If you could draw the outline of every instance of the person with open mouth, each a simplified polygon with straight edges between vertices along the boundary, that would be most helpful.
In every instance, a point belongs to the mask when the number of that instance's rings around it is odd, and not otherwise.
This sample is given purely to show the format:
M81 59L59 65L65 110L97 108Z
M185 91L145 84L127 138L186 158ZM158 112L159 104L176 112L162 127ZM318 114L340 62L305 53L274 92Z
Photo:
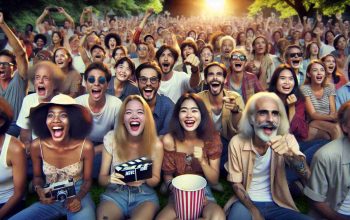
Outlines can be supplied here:
M247 58L245 52L242 50L234 49L231 54L230 65L230 75L226 76L225 88L229 91L234 91L241 95L245 104L249 98L254 94L264 90L260 82L255 74L245 71L245 66L247 62Z
M84 106L77 104L75 100L68 95L60 94L53 97L50 102L45 102L41 103L35 107L31 108L29 118L32 129L38 138L31 143L31 158L33 162L33 187L40 201L33 204L27 208L13 216L13 219L55 219L65 217L68 219L95 219L95 208L89 192L92 182L92 173L94 152L92 142L86 139L90 131L92 124L92 118L90 113ZM75 190L75 196L73 192L67 194L68 198L63 201L59 201L48 193L47 184L60 183L68 180L73 182ZM45 181L42 177L45 176Z
M171 117L173 112L174 104L170 98L164 95L158 94L157 92L160 86L161 80L161 75L162 73L160 68L157 63L153 62L147 62L140 65L136 70L136 75L137 83L139 90L140 94L147 103L152 111L156 126L158 136L165 135L168 131Z
M61 88L61 92L74 98L80 95L81 94L83 89L81 85L82 85L82 79L79 72L73 67L73 61L72 57L70 53L67 49L63 47L60 47L54 51L53 58L53 62L62 70L65 75L66 76Z
M107 133L108 131L112 130L117 126L118 122L118 114L122 103L120 99L112 95L106 94L108 84L111 79L111 75L106 65L98 62L90 64L86 70L84 76L86 82L86 86L88 94L82 95L76 98L77 103L83 105L89 110L92 115L93 120L93 124L92 129L88 136L94 145L95 156L94 157L93 178L97 178L99 172L102 158L103 142L103 138Z
M302 69L303 53L301 47L293 44L288 46L285 52L284 58L285 62L293 68L298 80L298 83L299 87L303 85L305 80L305 73Z
M151 110L145 100L141 97L137 95L130 95L124 101L121 107L118 119L118 125L115 130L108 132L104 138L104 147L102 155L102 161L101 170L99 176L99 185L106 187L106 191L100 196L100 203L97 209L97 219L153 219L159 206L158 196L153 188L160 182L160 174L163 157L163 145L157 136L156 129ZM123 180L124 176L115 172L114 166L134 159L145 157L152 160L152 177L150 178L126 183Z
M241 96L237 92L231 91L224 89L224 84L227 73L226 67L221 63L215 62L211 62L204 70L204 74L206 83L209 87L208 90L203 91L198 94L203 100L209 113L210 117L214 123L216 131L220 132L221 141L223 148L222 154L220 162L220 169L225 173L224 165L227 161L227 146L229 141L233 136L237 134L238 127L237 126L241 117L241 112L244 108L244 102Z
M132 80L135 74L135 66L131 59L127 57L123 57L118 60L114 67L115 71L115 75L111 80L108 85L107 92L108 94L113 95L117 97L121 100L123 101L128 97L126 96L139 94L139 90L138 90L137 86Z
M273 72L275 68L274 64L270 55L268 51L268 43L267 39L263 36L258 36L253 40L252 45L252 51L251 56L250 56L246 65L246 71L250 72L256 75L259 79L260 83L264 89L267 89Z
M163 178L170 195L167 206L159 213L156 219L160 220L167 219L171 220L176 219L175 205L173 192L172 179L179 175L188 174L195 174L204 177L209 183L205 189L205 195L207 202L204 206L201 215L204 219L226 219L222 208L216 202L209 186L218 184L220 165L220 159L222 148L220 140L219 133L215 131L214 125L211 119L204 103L200 97L193 93L185 93L180 97L175 106L170 126L170 132L163 137L162 141L164 145L164 158L162 168L163 174Z
M340 71L338 69L335 56L331 54L327 54L321 58L321 60L325 66L326 76L326 80L327 84L334 84L336 90L337 90L341 87L347 83L347 81L345 75Z
M220 45L220 55L216 56L214 60L218 62L219 62L223 63L226 67L228 69L230 65L230 55L233 49L235 49L236 45L236 41L230 36L226 35L221 38L219 43Z
M306 161L305 155L299 151L299 146L297 141L293 135L289 134L289 123L283 102L275 93L269 92L259 92L251 97L248 101L243 112L239 125L239 135L234 136L231 140L229 145L228 175L228 180L232 185L234 194L225 205L225 209L228 214L227 219L281 219L292 220L297 219L310 220L311 218L300 213L295 204L288 188L287 180L285 170L286 163L291 164L291 166L305 182L310 175L310 171Z
M173 70L173 68L177 60L179 55L176 50L172 47L167 45L162 45L156 53L156 59L162 71L162 75L161 84L159 89L159 93L167 96L175 103L183 93L187 92L194 88L198 86L200 81L199 66L200 61L196 55L192 54L189 55L184 62L191 67L191 73L193 74L189 75L184 72L180 72Z
M58 66L49 61L41 61L35 65L29 70L28 77L32 82L35 89L35 93L30 94L26 96L23 101L20 113L18 117L17 124L21 129L20 137L21 141L25 144L27 154L29 155L30 145L31 141L36 139L38 137L32 131L28 118L31 108L36 106L41 103L45 102L49 102L54 96L60 93L61 86L66 76ZM32 171L28 169L29 173Z
M184 72L188 74L192 74L191 70L191 66L185 63L186 60L188 56L192 54L196 55L198 52L198 48L194 40L190 38L183 41L180 46L181 56L183 62L174 67L175 72L176 71L180 71Z
M335 103L335 99L336 93L333 85L326 84L326 69L323 63L318 60L314 60L308 65L306 72L306 79L304 85L301 89L305 97L306 111L309 117L309 139L322 138L322 139L333 140L337 138L341 135L341 131L339 126L337 122L337 113Z

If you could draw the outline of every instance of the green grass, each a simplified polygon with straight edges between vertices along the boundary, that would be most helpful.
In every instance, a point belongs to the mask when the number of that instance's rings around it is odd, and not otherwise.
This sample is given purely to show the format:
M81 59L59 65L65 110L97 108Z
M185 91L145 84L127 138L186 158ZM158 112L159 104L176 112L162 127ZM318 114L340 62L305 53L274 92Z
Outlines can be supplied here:
M233 192L231 185L227 182L225 178L220 178L220 182L223 186L224 188L224 192L219 192L213 191L214 196L216 199L218 204L223 208L225 204L229 199L232 196ZM100 198L99 200L100 195L104 192L105 189L97 185L99 184L95 180L90 190L90 193L94 202L95 202L96 206L99 204ZM301 197L294 200L299 210L303 213L307 213L309 209L309 208L306 197ZM160 186L159 185L156 189L159 199L161 208L165 206L167 204L168 196L166 195L161 194L159 191ZM26 198L26 205L28 206L33 203L37 201L37 195L35 194L28 194Z

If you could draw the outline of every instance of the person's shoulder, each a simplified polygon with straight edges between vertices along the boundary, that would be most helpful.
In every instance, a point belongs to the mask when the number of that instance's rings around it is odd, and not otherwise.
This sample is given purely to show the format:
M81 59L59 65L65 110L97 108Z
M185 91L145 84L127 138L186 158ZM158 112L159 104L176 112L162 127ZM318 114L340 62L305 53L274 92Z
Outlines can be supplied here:
M162 102L162 105L169 105L173 106L174 104L174 103L169 97L162 94L157 94L157 96L156 103L158 100L161 104Z
M32 93L27 95L26 95L23 100L23 103L27 103L29 104L35 102L35 101L38 102L38 94L36 93Z
M174 139L170 133L167 134L162 137L162 141L164 149L165 150L170 151L174 151L175 149L175 144Z
M89 94L84 94L82 95L81 95L75 98L76 102L78 102L80 104L86 103L85 102L88 98Z
M343 138L338 138L328 143L323 146L315 153L314 158L316 160L337 160L341 157L343 150L342 152L343 146Z
M81 143L84 144L83 148L84 146L84 151L87 151L85 150L89 151L94 150L94 146L92 142L88 139L81 140Z
M204 90L196 94L202 98L207 96L209 92L208 90Z
M11 146L7 149L11 152L16 154L19 153L23 153L25 151L25 147L23 143L18 139L10 135L8 135L10 139L9 146Z
M155 144L155 150L157 151L161 150L162 152L163 148L163 143L158 137Z
M234 91L224 89L224 91L226 95L227 97L227 95L234 98L240 97L242 96L238 93Z
M122 102L118 97L110 95L111 94L106 94L106 99L107 103L115 105L121 105L122 103Z

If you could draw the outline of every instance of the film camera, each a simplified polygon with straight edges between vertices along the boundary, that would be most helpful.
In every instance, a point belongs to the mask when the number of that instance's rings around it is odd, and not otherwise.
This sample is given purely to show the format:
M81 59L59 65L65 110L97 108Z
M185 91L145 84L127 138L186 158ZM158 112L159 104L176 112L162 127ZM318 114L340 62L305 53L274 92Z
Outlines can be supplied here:
M127 183L127 182L131 182L135 181L148 179L152 177L152 167L153 161L145 157L141 157L115 166L115 172L123 175L124 177L123 181Z
M76 195L75 187L73 179L69 179L64 181L49 184L45 186L44 187L45 191L47 191L48 192L44 195L47 197L54 197L56 201L64 202L66 199L72 197Z

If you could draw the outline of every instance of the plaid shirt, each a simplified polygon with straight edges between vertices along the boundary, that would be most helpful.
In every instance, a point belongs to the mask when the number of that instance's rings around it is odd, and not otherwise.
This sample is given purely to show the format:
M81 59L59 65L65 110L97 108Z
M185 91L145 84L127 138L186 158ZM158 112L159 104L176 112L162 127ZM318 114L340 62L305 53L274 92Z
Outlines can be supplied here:
M256 75L253 74L248 72L244 72L241 86L243 101L244 99L244 103L246 103L250 97L254 94L264 90ZM225 79L227 79L225 83L225 88L230 91L232 88L230 84L230 75Z

